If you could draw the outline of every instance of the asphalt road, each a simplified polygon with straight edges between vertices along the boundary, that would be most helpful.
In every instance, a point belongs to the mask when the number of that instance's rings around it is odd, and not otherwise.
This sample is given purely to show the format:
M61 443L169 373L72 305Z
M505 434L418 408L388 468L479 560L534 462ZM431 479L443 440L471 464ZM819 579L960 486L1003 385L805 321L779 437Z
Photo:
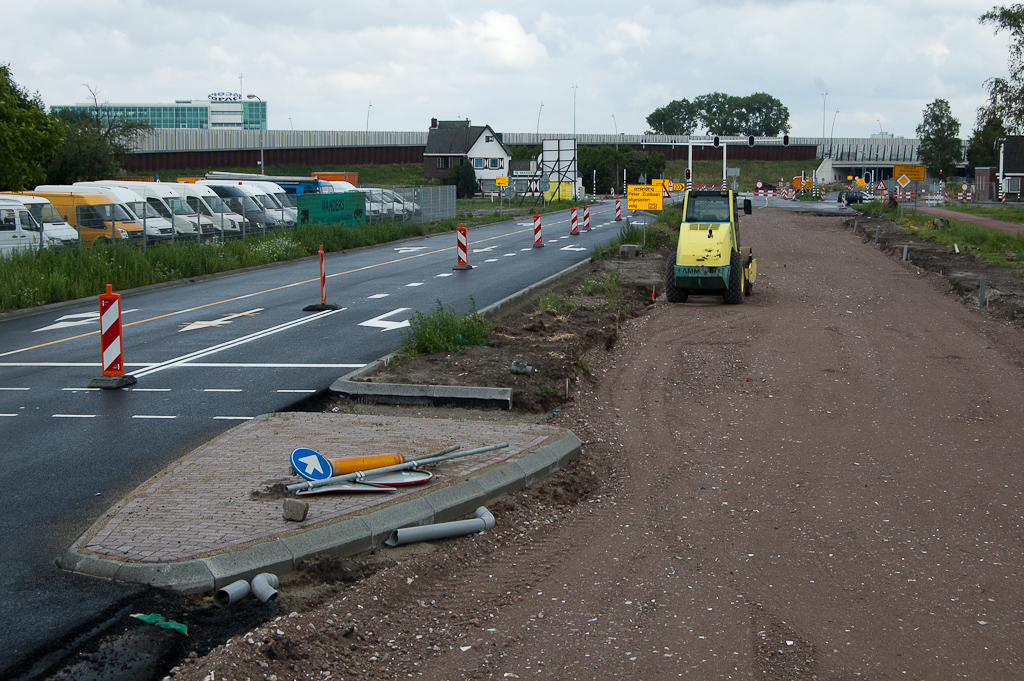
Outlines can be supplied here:
M103 513L140 483L189 451L244 420L287 408L328 386L341 375L392 351L416 310L427 312L439 301L466 312L473 298L480 309L588 257L590 247L608 242L618 231L612 201L591 209L593 232L569 236L569 212L544 215L545 248L533 248L532 222L505 222L469 231L469 271L456 271L455 234L446 234L326 257L327 301L342 307L338 311L304 312L302 307L319 301L319 273L316 258L163 288L122 293L126 372L137 377L137 384L116 391L86 388L101 373L96 300L35 313L0 316L0 437L4 443L0 476L6 510L0 522L4 551L0 552L0 641L0 678L42 666L45 653L63 645L139 592L136 587L60 572L52 562Z

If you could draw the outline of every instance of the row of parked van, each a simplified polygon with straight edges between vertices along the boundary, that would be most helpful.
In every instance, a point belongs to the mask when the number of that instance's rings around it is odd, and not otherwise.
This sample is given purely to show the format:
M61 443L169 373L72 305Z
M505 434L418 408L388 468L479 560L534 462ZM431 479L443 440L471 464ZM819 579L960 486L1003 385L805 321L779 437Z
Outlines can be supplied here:
M275 184L203 179L195 183L171 183L113 180L78 182L71 185L39 185L32 191L0 194L0 253L26 248L72 245L79 240L87 246L99 239L156 242L185 238L201 240L242 236L249 232L297 225L297 210L282 189Z
M150 243L180 239L199 240L244 236L249 232L296 226L298 212L295 197L276 183L263 180L217 177L189 182L156 182L117 180L78 182L71 185L40 185L30 192L0 193L0 255L22 249L91 244L100 239ZM317 181L317 193L359 192L365 194L367 219L409 220L420 216L420 206L387 189L360 189L346 182Z

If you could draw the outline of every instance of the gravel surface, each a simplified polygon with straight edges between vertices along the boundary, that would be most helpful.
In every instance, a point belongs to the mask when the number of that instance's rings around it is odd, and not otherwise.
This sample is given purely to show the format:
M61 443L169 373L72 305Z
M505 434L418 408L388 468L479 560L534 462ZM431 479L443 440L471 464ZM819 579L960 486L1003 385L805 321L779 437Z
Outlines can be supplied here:
M760 210L743 222L743 238L759 259L758 284L743 306L724 306L720 299L691 297L685 306L658 301L641 317L623 321L613 349L596 346L585 354L592 376L574 383L573 403L550 418L580 435L585 451L569 468L537 488L491 502L498 525L487 533L362 557L358 563L318 560L282 585L282 615L173 671L188 680L369 678L470 679L753 678L765 679L1020 678L1024 600L1019 585L1022 510L1020 468L1024 416L1021 331L963 302L946 279L900 262L833 218ZM332 588L312 587L333 573L339 575ZM357 568L363 579L343 579Z

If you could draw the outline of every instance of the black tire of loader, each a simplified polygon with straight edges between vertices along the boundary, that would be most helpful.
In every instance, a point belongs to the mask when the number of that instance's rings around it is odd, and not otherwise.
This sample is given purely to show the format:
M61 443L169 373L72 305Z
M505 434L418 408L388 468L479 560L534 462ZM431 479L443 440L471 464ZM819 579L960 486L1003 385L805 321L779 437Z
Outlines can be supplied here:
M728 287L722 298L726 304L741 304L744 299L744 293L745 289L744 284L742 255L737 251L732 251L730 259L730 269Z
M688 291L679 288L675 285L674 276L674 258L670 256L667 262L666 281L665 279L666 300L671 303L685 303L688 297Z

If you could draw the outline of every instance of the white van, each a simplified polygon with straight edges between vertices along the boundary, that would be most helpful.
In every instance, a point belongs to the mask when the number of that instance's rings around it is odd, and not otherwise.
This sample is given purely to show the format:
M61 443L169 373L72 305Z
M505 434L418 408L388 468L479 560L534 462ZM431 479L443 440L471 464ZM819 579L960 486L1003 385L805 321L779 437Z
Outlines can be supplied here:
M199 180L196 184L201 185L234 187L248 195L261 208L267 219L267 227L294 227L297 223L297 211L294 218L286 214L273 198L263 190L256 186L244 181L220 180Z
M244 180L245 183L257 187L270 196L273 200L284 212L286 216L297 222L298 209L293 197L289 196L285 190L279 185L271 181L255 180Z
M186 202L191 208L212 221L216 230L224 237L241 235L249 229L248 219L232 211L220 196L211 187L185 182L179 182L171 186Z
M35 220L26 206L16 199L7 196L0 198L0 256L8 256L14 252L37 249L40 245L41 226Z
M155 209L158 214L171 222L178 235L196 237L198 229L201 237L212 237L215 231L211 219L197 215L169 184L159 182L102 180L91 184L127 187L139 194Z
M332 186L335 193L346 193L355 192L362 193L365 197L365 214L368 221L373 222L381 220L384 215L384 206L380 198L375 196L373 192L363 189L361 189L346 181L340 181L333 180L328 181Z
M77 245L79 238L78 231L64 219L50 201L43 197L5 192L0 194L0 200L7 198L12 198L20 202L29 210L33 217L42 227L41 240L43 247L58 248Z
M163 217L139 194L132 189L121 186L111 186L89 182L77 182L73 186L80 189L89 189L102 193L128 209L130 215L134 216L140 224L144 226L146 240L173 240L175 229L172 223Z

